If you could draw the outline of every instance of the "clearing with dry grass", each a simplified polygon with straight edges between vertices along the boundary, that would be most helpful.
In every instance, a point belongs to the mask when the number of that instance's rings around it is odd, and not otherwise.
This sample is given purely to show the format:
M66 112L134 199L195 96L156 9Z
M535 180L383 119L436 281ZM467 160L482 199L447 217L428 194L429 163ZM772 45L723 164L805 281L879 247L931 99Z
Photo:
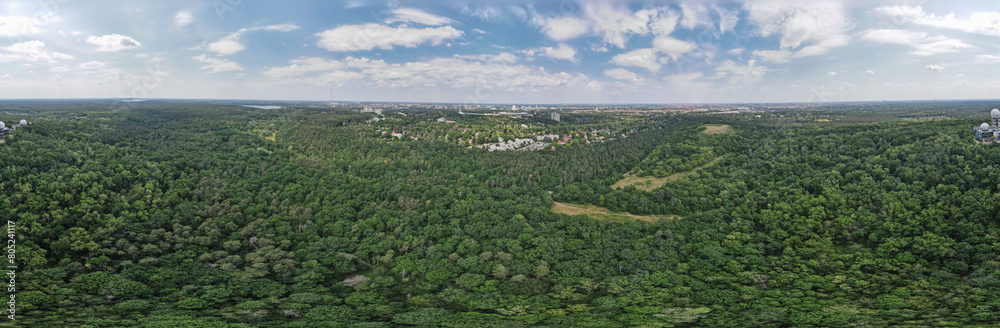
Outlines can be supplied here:
M658 178L651 176L640 177L636 176L628 176L618 181L611 186L613 188L624 188L628 186L634 186L638 189L651 192L657 188L661 187L665 184L696 173L698 171L714 164L724 157L720 156L705 164L688 171L676 173L662 178Z
M708 124L704 126L706 127L706 129L703 133L710 134L715 134L724 133L728 131L729 127L728 125L714 124Z
M656 222L662 219L678 219L682 217L675 215L635 215L625 212L619 213L611 211L605 208L592 205L583 205L555 202L550 210L555 213L560 213L570 215L586 215L595 219L611 219L640 220L650 222Z

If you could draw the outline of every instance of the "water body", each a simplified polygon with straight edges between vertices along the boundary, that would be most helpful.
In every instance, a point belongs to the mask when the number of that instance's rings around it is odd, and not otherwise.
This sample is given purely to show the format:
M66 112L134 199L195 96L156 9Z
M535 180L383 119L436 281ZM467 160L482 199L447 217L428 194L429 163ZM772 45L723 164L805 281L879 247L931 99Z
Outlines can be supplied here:
M243 105L241 106L246 107L260 109L279 109L283 107L281 106L270 106L252 105Z

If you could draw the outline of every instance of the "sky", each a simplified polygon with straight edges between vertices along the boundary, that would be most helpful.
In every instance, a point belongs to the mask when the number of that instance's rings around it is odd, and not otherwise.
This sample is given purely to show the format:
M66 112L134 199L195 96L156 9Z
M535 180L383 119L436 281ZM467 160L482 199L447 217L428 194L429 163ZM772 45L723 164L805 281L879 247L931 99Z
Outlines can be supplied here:
M613 1L609 0L491 1L344 1L184 0L160 1L6 0L0 4L0 98L168 98L436 102L475 104L506 103L685 103L810 102L1000 98L1000 1L899 1L795 1L773 0L721 1Z

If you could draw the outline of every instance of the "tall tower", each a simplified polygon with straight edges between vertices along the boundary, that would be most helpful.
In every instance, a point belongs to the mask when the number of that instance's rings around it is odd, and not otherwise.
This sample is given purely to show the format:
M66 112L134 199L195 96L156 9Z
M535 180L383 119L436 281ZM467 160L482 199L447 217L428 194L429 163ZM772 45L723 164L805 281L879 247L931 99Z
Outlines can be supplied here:
M992 124L991 127L993 130L997 130L1000 126L1000 109L999 109L994 108L991 112L991 120Z

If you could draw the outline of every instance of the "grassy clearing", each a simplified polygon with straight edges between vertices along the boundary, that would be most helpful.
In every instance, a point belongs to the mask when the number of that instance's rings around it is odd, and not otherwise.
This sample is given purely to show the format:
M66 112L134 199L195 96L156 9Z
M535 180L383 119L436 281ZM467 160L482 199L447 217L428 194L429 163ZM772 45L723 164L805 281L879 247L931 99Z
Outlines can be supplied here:
M586 215L595 219L611 219L640 220L650 222L656 222L661 219L678 219L682 217L675 215L635 215L628 213L622 213L612 212L605 208L592 205L583 205L555 202L550 210L556 213L560 213L570 215Z
M705 164L688 171L676 173L662 178L658 178L651 176L640 177L636 176L628 176L618 181L610 187L614 188L623 188L629 186L634 186L638 189L646 191L652 191L663 186L665 184L696 173L700 170L712 165L722 159L722 156L720 156Z
M706 127L706 129L703 133L710 134L715 134L724 133L728 131L729 127L728 125L714 124L708 124L704 126Z

